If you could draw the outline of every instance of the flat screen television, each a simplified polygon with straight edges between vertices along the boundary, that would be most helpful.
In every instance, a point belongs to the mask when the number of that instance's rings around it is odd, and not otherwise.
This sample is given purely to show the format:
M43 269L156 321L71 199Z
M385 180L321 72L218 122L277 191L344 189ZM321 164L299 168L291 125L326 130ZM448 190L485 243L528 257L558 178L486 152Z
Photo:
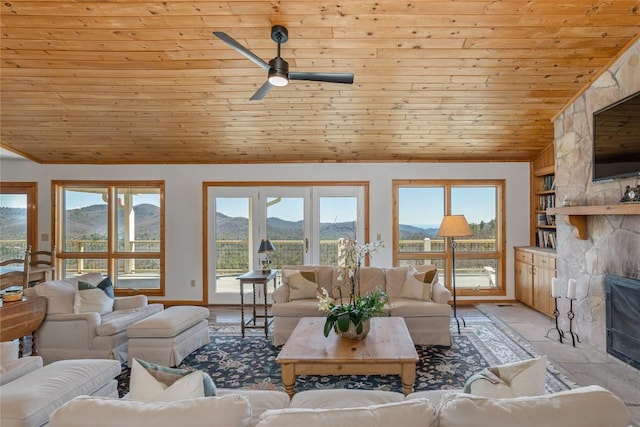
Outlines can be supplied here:
M640 92L636 93L593 113L593 182L635 176L640 176Z

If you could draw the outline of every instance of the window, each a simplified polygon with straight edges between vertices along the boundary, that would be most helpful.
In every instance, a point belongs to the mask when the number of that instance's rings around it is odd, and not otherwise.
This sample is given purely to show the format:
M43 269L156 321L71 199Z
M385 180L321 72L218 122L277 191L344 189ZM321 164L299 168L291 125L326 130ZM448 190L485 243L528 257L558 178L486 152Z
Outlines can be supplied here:
M18 182L14 183L2 182L0 186L0 260L15 259L23 258L27 247L31 245L33 251L37 250L37 182Z
M236 277L250 270L260 268L260 261L265 259L266 255L257 253L261 240L268 238L277 249L268 255L271 261L271 267L279 270L285 265L313 264L332 265L337 264L337 242L340 237L348 237L364 241L366 234L365 208L367 200L368 185L364 183L307 183L266 186L259 183L204 183L207 196L207 218L204 225L207 236L207 281L213 293L209 303L232 304L240 301Z
M71 277L90 272L99 272L111 276L117 294L140 293L151 295L164 295L164 189L164 181L126 182L72 182L58 181L53 183L56 197L55 223L62 277Z
M394 265L435 264L440 270L440 280L450 288L452 270L451 261L451 249L448 242L442 237L438 236L438 229L444 215L463 214L469 223L473 236L456 238L455 269L457 295L504 295L505 291L502 278L504 277L504 221L503 208L504 180L477 180L415 181L393 180L394 200Z

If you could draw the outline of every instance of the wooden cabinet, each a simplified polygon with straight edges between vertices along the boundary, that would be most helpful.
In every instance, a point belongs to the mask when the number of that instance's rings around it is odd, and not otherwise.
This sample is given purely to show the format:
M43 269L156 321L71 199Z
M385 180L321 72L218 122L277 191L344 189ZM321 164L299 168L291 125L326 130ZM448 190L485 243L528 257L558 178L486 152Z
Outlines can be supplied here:
M532 162L531 190L531 245L543 248L556 249L556 216L547 214L547 210L556 207L554 153L553 144L549 144Z
M554 307L553 299L551 296L551 279L556 276L556 256L554 251L535 247L517 247L515 250L515 295L517 300L547 315L552 316Z

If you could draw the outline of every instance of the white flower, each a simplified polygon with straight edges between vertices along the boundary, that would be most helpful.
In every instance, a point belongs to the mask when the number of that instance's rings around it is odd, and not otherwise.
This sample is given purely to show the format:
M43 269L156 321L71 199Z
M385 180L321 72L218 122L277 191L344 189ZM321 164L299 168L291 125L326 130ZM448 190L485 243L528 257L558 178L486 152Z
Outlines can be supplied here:
M330 310L331 309L331 305L333 302L332 298L329 296L328 291L324 288L321 289L322 296L318 296L319 303L318 304L319 310L325 312Z

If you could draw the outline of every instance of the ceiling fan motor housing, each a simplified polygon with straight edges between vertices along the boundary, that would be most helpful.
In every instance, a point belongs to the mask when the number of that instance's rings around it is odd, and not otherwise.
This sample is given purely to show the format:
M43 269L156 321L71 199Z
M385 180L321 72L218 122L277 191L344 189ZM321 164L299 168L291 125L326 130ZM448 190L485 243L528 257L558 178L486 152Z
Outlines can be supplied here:
M280 73L284 73L288 74L289 70L289 65L287 61L280 57L276 57L269 61L269 63L271 70L274 70Z

